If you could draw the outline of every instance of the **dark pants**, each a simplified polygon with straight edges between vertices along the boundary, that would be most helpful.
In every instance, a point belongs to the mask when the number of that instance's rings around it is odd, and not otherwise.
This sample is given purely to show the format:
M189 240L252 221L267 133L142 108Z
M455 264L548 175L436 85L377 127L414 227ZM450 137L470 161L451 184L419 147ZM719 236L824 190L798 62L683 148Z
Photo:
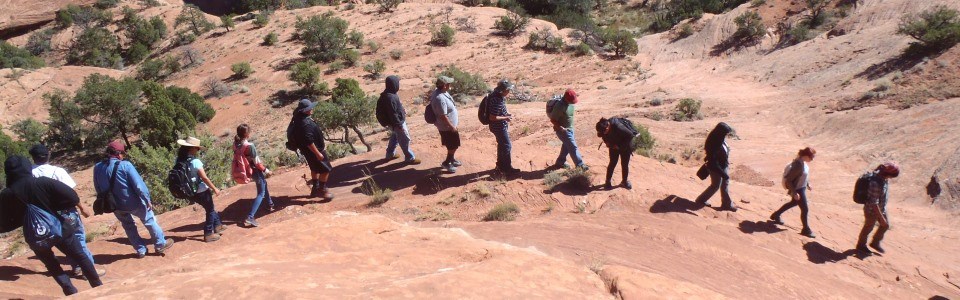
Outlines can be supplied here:
M78 239L72 235L66 235L55 247L61 251L70 260L79 264L83 274L87 279L91 287L99 287L102 283L92 261L84 252ZM61 287L65 295L71 295L77 293L77 289L73 285L68 274L64 272L54 253L52 248L37 249L31 247L36 256L45 266L50 274Z
M209 189L205 191L196 195L194 199L194 202L200 205L205 211L204 234L206 235L210 234L214 232L215 227L222 224L218 213L215 209L212 194L212 193Z
M509 125L504 125L503 129L492 126L489 129L495 136L497 143L497 161L496 165L498 169L506 170L512 168L511 153L512 146L509 135Z
M622 178L622 182L627 182L629 173L629 163L632 152L629 147L622 146L618 146L617 149L612 148L608 148L609 156L609 162L607 167L606 176L606 183L611 183L613 173L619 159L621 163Z
M712 168L708 168L711 181L711 185L699 196L697 198L696 202L702 204L709 200L717 191L719 189L721 193L722 207L732 207L732 202L730 197L728 188L729 186L729 178L727 169L720 170L716 170Z
M874 227L879 221L878 217L871 206L864 206L864 212L865 222L858 239L857 247L865 247L867 244L867 238ZM882 240L886 232L889 228L889 219L884 211L883 216L888 220L888 226L879 225L877 230L872 239L872 244L879 244Z
M806 189L804 188L796 190L799 200L792 200L784 205L773 214L777 219L785 212L790 209L796 206L799 206L801 213L801 220L803 227L803 231L810 231L810 228L808 224L808 216L809 210L808 205L808 201L805 193Z
M78 242L85 255L93 262L93 258L91 253L87 247L86 242L85 230L81 219L76 209L72 207L71 209L58 211L58 214L63 222L63 226L71 226L73 230L74 234L73 236L78 239ZM80 269L80 264L68 258L67 263L71 265L74 270Z

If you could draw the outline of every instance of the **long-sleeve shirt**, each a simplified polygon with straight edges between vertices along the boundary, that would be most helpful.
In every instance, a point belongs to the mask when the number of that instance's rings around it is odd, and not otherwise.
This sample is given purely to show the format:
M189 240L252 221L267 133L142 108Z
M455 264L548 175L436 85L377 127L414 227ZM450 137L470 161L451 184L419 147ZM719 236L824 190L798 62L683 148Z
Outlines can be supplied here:
M143 179L132 163L128 161L121 161L116 158L111 158L108 160L102 161L96 164L94 168L94 186L97 191L103 191L108 189L113 172L115 163L119 161L117 166L118 171L112 192L117 202L117 210L124 211L132 211L138 208L148 206L151 200L149 191Z

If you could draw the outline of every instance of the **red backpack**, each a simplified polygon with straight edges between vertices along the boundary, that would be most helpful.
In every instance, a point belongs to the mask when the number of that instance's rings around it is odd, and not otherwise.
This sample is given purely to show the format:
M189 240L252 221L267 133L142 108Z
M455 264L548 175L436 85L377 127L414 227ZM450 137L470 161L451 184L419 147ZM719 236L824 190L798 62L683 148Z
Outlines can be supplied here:
M239 146L234 144L234 152L231 171L232 177L237 184L244 184L252 182L253 173L253 169L245 155L249 148L249 143L245 142Z

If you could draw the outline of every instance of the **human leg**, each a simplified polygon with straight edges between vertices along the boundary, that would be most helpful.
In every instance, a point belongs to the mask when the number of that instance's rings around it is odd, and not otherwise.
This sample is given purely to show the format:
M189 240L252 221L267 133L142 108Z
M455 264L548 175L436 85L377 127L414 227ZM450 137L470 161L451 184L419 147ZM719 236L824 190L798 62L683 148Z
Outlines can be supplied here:
M569 144L567 147L567 151L571 158L575 166L583 168L586 166L583 161L582 156L576 143L574 131L571 129L566 131L567 137L567 143Z
M71 295L77 293L77 289L73 285L68 275L64 271L57 260L51 248L35 248L31 247L37 258L43 263L47 270L49 275L58 283L65 295Z
M415 160L415 155L410 148L410 144L411 140L408 128L406 123L402 123L394 132L397 137L397 141L400 147L403 152L405 157L405 161L411 161Z
M263 173L258 171L254 171L253 175L256 186L257 194L251 206L250 211L247 216L247 220L251 220L254 219L255 215L259 208L266 195L266 183L265 178Z
M605 187L610 188L612 184L612 176L620 157L619 152L612 148L608 148L609 160L606 173L605 182Z
M134 212L140 219L150 235L154 242L155 249L157 253L161 253L172 245L172 240L166 239L163 231L155 216L154 211L151 209L141 208Z
M555 131L555 133L560 141L561 141L561 145L559 154L555 161L554 166L561 166L566 162L566 158L569 153L569 144L567 140L566 134L566 130L561 130L559 131Z
M709 200L717 191L721 187L722 179L720 173L714 170L710 169L709 171L711 183L696 199L696 203L703 205L705 205Z
M809 209L808 204L808 200L806 194L805 189L798 189L797 192L799 196L798 205L800 209L801 213L800 215L803 228L802 231L805 235L812 236L812 231L809 225L808 220Z
M732 199L729 194L729 181L728 170L724 169L723 171L723 175L721 178L720 190L722 203L721 204L721 209L736 211L736 209L732 203Z
M622 178L621 185L625 188L632 189L632 185L629 180L629 164L632 153L628 148L621 148L620 154Z
M867 238L877 222L877 217L873 216L872 212L864 208L864 224L862 228L858 237L857 248L858 250L862 250L866 249L867 243Z
M116 217L121 224L121 226L124 230L131 244L131 245L139 256L145 255L147 250L145 244L144 240L139 236L138 230L130 212L119 211L115 211L114 213Z
M392 159L395 155L395 151L398 144L398 135L394 127L390 126L389 129L390 135L386 149L386 153L385 157L388 159Z
M94 265L92 258L90 258L81 246L79 239L65 237L56 247L70 260L77 262L84 275L91 287L96 287L102 285L99 275Z

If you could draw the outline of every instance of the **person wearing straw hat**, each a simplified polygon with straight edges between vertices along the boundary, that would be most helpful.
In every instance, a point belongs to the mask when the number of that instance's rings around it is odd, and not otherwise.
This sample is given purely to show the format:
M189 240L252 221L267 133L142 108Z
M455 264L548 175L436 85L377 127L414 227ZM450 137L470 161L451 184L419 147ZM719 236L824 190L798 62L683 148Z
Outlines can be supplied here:
M294 111L292 120L288 129L288 135L291 139L292 146L296 148L305 158L311 171L311 192L310 197L320 197L327 201L331 201L333 198L326 185L330 174L333 168L330 162L329 157L325 151L325 140L322 129L311 117L314 108L317 103L307 99L301 99Z
M201 144L200 140L194 137L187 137L189 138L176 140L179 147L177 154L177 161L188 161L190 165L190 169L189 176L196 187L196 193L191 201L200 205L205 210L204 237L204 242L214 242L219 240L222 233L226 228L222 223L219 214L215 209L213 195L219 196L220 190L211 182L204 169L204 164L198 157L199 151L205 149Z

